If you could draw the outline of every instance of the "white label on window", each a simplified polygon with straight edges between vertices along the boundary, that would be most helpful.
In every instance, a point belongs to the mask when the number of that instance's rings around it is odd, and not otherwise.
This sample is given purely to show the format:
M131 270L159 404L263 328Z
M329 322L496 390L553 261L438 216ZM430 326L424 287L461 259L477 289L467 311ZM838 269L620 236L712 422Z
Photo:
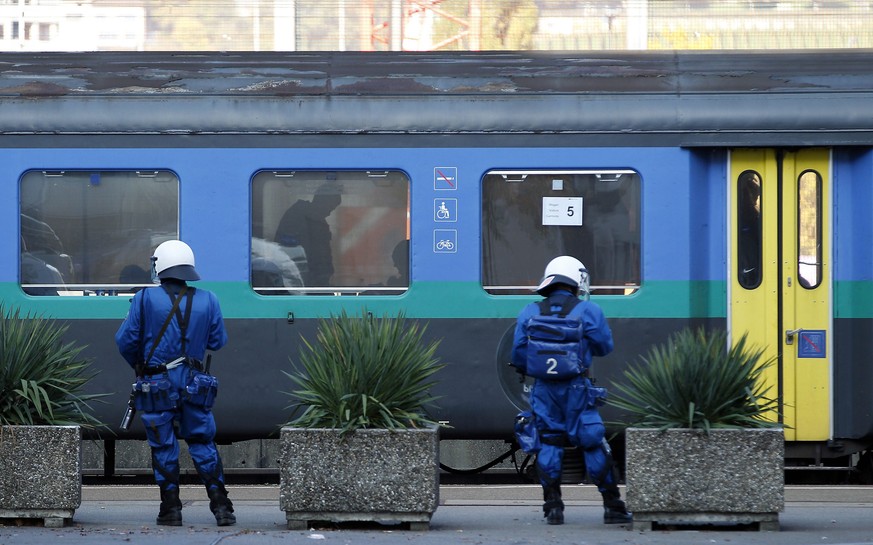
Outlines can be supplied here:
M582 209L583 197L543 197L543 214L542 225L560 225L583 226Z

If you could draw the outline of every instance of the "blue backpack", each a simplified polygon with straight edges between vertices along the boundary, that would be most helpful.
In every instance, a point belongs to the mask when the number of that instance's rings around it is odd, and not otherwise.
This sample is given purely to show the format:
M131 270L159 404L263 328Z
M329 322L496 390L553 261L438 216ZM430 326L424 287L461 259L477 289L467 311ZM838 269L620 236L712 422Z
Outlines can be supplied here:
M582 366L580 356L584 347L583 326L579 319L567 317L580 302L576 296L567 296L558 311L552 312L551 308L552 304L551 297L539 302L540 314L530 318L528 322L528 339L526 369L526 374L538 379L549 380L565 380L582 374L584 370Z

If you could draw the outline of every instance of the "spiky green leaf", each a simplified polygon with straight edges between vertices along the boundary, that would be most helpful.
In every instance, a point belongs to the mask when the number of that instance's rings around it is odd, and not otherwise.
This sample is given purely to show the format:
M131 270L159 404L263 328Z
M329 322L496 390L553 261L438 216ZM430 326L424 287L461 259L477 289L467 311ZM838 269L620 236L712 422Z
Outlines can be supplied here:
M614 385L615 393L608 402L626 412L630 425L663 429L674 428L696 428L708 431L714 428L746 428L778 426L778 399L770 395L770 387L765 387L762 378L763 371L773 364L772 360L762 361L764 349L748 347L745 334L734 346L728 346L726 331L709 331L699 328L695 330L687 329L678 332L663 345L655 346L636 364L632 364L624 373L625 381Z
M443 366L435 356L439 341L424 342L425 327L407 321L403 313L394 316L373 317L364 309L359 315L349 316L344 310L340 315L320 320L314 343L303 338L296 368L286 374L297 388L289 394L296 399L292 416L303 413L285 424L303 427L341 428L343 435L359 428L381 428L394 429L437 424L425 414L425 409L437 399L428 393L435 383L434 376Z
M82 394L86 385L97 373L90 371L90 361L79 357L83 347L62 341L68 327L38 315L22 314L19 308L8 308L0 302L0 425L80 425L87 428L104 426L91 413L91 403L106 394Z

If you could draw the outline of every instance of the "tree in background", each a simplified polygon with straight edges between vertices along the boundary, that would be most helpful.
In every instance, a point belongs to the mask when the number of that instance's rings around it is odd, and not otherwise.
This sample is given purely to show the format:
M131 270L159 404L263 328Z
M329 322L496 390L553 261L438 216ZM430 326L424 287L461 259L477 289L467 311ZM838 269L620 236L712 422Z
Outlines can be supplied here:
M482 10L482 27L480 41L481 50L525 50L532 49L533 43L533 36L538 24L538 8L534 0L511 0L506 2L493 2L483 3Z
M144 4L147 10L146 21L146 50L206 51L251 50L253 41L253 27L251 18L240 16L229 2L214 2L192 1L187 3L176 0L152 0Z
M470 5L472 0L446 0L439 4L439 8L456 18L470 23L469 33L478 34L479 50L519 50L532 49L533 37L538 25L539 10L534 0L508 0L500 1L478 0L480 8L479 29L471 28L476 22L471 18ZM464 30L464 26L451 18L441 17L435 22L434 43L441 43L449 40ZM469 34L465 37L447 44L440 49L455 50L469 50L471 41Z

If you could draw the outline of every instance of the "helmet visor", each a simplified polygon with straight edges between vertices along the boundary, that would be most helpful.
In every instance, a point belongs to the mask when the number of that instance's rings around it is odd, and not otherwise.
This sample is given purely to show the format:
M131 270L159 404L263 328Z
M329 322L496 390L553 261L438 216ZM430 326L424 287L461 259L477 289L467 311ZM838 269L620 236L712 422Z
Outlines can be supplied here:
M543 296L545 292L551 291L551 287L556 284L563 284L574 290L578 289L578 283L574 280L564 275L555 274L553 275L545 276L535 291Z
M167 279L172 278L187 281L193 281L200 280L200 276L191 265L177 265L163 270L157 275L161 279Z

